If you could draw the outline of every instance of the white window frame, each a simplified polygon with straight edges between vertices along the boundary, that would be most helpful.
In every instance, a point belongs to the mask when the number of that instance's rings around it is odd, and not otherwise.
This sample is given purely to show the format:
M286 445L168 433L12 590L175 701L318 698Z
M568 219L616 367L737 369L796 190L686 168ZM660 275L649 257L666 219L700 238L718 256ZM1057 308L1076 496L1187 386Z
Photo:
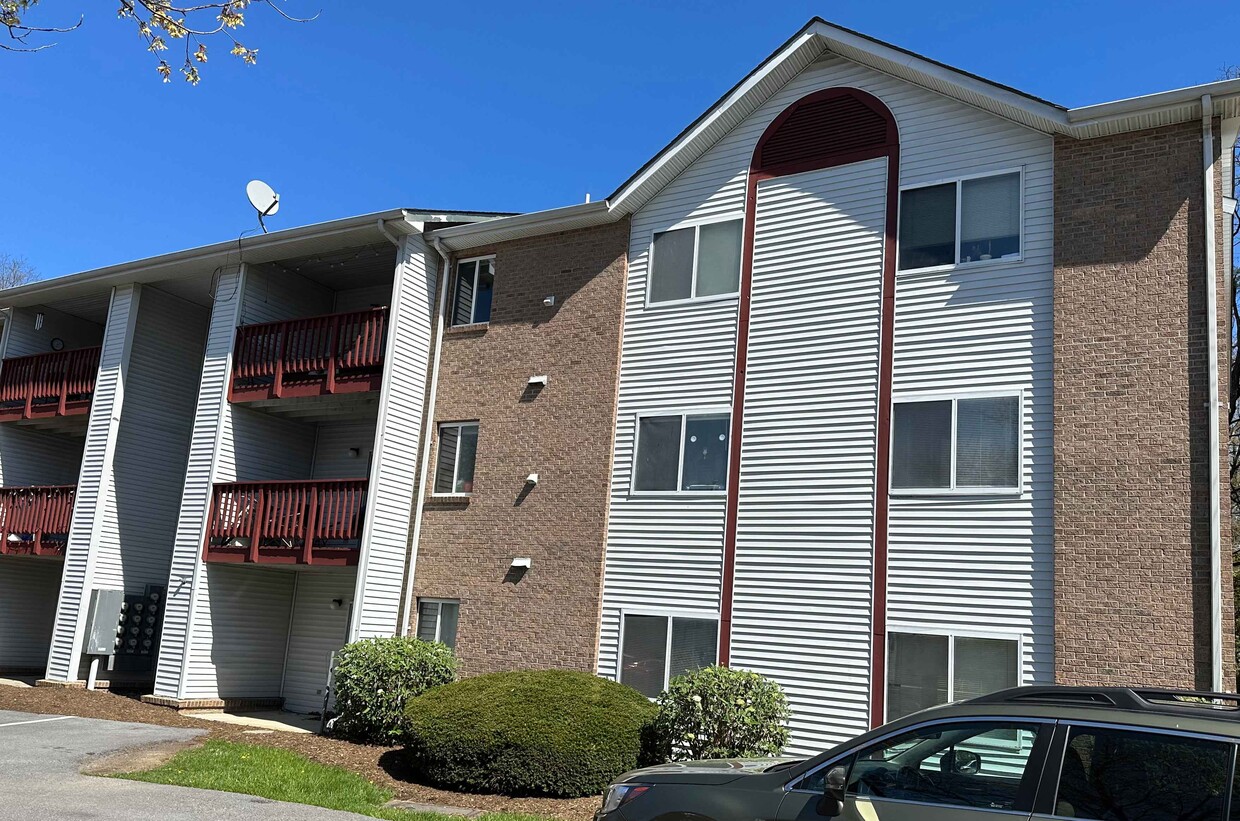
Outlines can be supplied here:
M888 479L889 493L893 496L1019 496L1024 493L1024 480L1026 463L1025 448L1025 389L1005 389L895 394L892 399L890 434ZM1016 398L1018 407L1017 434L1017 484L1013 486L969 486L957 487L956 480L957 454L957 409L959 400L982 399L987 398ZM896 405L908 403L950 401L952 405L950 440L951 447L949 471L950 484L946 487L907 488L894 486L895 430L894 418Z
M668 228L651 231L647 249L646 285L645 292L645 307L654 309L736 299L739 295L740 275L739 270L737 289L730 292L699 297L697 293L698 281L698 268L701 227L728 222L741 222L741 269L744 265L744 214L724 217L714 217L680 223ZM694 246L691 277L691 295L687 298L656 301L651 300L654 278L655 256L654 241L657 234L667 233L684 229L694 229Z
M457 605L458 611L458 624L459 626L460 604L460 599L452 599L429 597L418 597L416 601L418 609L418 619L420 627L421 615L421 604L437 604L436 615L435 637L431 640L438 642L442 642L441 634L442 622L442 604L453 604ZM415 638L418 631L415 629Z
M477 287L481 261L492 260L492 274L495 274L495 254L491 254L455 260L452 294L452 299L447 307L449 323L448 327L463 327L488 325L490 320L473 322L473 316L476 305ZM471 290L470 322L460 323L455 323L456 296L458 288L460 266L470 263L474 265L472 292Z
M653 609L637 607L623 608L619 611L619 623L617 649L615 662L616 682L623 683L623 666L625 639L625 622L627 616L665 617L667 624L664 652L664 672L662 690L666 690L670 681L670 662L672 643L673 619L713 620L716 624L715 643L716 648L714 664L718 664L720 637L720 615L718 611L699 611L676 609Z
M1001 169L903 185L899 188L898 219L896 238L896 254L897 274L931 273L978 267L1019 264L1024 261L1026 247L1024 166ZM960 262L962 199L963 182L1012 174L1018 174L1018 202L1020 251L1015 257ZM899 246L900 224L903 218L903 195L906 191L932 187L955 183L955 222L954 259L953 263L917 268L903 269L899 268L900 250Z
M687 410L682 409L638 412L634 417L633 446L630 474L629 492L631 496L667 496L690 497L694 496L707 497L721 497L727 494L728 470L725 464L724 487L719 490L682 490L685 446L685 436L688 416L727 416L728 424L728 464L731 459L732 438L731 407L720 406L707 408ZM680 441L680 449L678 454L676 488L672 490L640 490L636 488L637 459L639 455L641 420L645 418L675 416L681 416Z
M480 427L478 419L477 420L461 421L439 422L436 428L435 457L435 471L431 481L432 497L441 498L456 498L472 496L472 491L466 492L439 492L435 490L438 476L438 467L442 444L442 432L446 428ZM452 487L455 489L459 471L459 448L453 466ZM475 451L475 470L476 468L476 455Z
M947 697L946 705L955 702L955 669L956 639L990 639L1012 641L1017 644L1016 663L1016 686L1025 686L1024 659L1026 648L1026 635L1017 632L998 630L993 631L971 629L963 630L956 628L901 624L894 627L889 624L887 629L884 650L884 671L885 679L882 683L884 696L884 723L888 722L889 700L886 695L891 673L890 657L891 649L891 638L893 634L940 636L948 638Z

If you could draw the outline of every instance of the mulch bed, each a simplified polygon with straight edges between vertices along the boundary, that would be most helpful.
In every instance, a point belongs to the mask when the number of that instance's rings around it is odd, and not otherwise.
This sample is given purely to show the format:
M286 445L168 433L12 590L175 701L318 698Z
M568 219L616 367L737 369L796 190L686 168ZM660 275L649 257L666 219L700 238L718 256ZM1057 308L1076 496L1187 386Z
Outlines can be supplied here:
M418 802L480 809L486 811L536 814L572 821L587 821L598 807L599 799L594 797L577 799L525 798L450 792L412 783L400 748L362 745L311 734L283 732L264 734L247 734L244 727L203 720L180 714L171 709L143 703L136 698L100 691L54 688L23 688L0 685L0 709L46 714L55 714L207 730L210 738L285 748L320 763L341 767L393 792L396 798Z

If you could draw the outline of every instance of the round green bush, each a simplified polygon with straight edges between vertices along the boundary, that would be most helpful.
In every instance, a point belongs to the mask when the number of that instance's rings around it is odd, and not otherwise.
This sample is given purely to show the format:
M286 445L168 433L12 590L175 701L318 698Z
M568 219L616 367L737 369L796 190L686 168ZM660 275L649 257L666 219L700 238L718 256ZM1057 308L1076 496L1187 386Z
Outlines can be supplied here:
M644 731L654 717L655 707L639 692L621 684L581 672L548 670L495 673L467 679L430 691L408 702L406 744L414 772L431 784L454 790L522 796L533 795L576 797L599 794L615 776L638 766Z
M383 744L399 743L403 733L404 709L408 701L432 688L455 681L456 661L451 650L444 644L425 642L409 637L387 637L361 640L348 645L337 654L334 672L335 706L337 716L331 728L334 733L356 741Z
M765 757L779 755L788 739L787 721L790 713L786 697L778 684L754 672L711 665L674 678L657 700L658 715L652 729L649 756L664 760L682 760Z

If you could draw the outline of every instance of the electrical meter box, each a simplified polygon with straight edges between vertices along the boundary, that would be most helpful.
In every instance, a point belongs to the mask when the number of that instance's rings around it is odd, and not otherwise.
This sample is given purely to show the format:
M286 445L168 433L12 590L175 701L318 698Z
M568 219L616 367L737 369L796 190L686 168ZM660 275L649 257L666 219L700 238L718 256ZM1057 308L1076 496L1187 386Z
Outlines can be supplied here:
M116 649L115 669L124 672L149 672L153 670L157 655L162 622L164 601L166 588L161 585L146 585L144 593L125 596L118 620L114 622L114 637L119 639Z
M124 591L116 589L96 589L91 592L89 609L87 618L83 653L90 655L110 656L114 654L119 644L117 629L117 625L124 608Z

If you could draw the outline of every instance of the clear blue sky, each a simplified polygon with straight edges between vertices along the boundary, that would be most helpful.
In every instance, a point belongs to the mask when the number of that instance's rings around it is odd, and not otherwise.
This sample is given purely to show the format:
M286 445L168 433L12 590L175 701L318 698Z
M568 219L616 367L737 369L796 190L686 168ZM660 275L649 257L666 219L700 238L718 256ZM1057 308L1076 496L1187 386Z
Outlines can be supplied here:
M0 214L0 252L25 257L47 277L232 238L255 225L242 188L251 177L267 180L282 194L282 211L269 224L276 229L401 206L488 210L538 210L605 196L814 14L1064 105L1076 106L1212 81L1224 63L1240 63L1236 5L1215 3L1195 14L1185 5L1150 0L1018 3L887 0L792 2L749 0L520 3L387 0L286 0L289 12L323 11L317 23L287 24L260 6L252 8L241 41L260 50L258 66L245 67L216 41L200 87L161 83L135 32L115 18L114 3L43 0L34 23L88 9L82 30L60 36L57 48L30 55L0 53L0 83L7 135Z

